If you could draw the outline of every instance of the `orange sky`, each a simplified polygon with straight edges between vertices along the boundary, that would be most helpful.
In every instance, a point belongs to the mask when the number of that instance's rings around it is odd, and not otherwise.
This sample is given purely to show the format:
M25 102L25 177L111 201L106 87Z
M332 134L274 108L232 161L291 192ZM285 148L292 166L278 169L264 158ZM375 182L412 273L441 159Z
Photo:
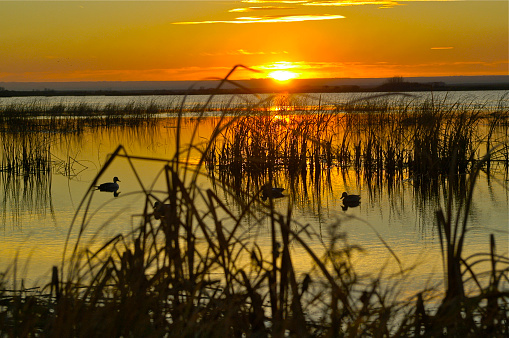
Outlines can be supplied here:
M275 70L279 75L302 78L476 75L508 75L508 1L267 1L249 0L245 1L110 1L102 2L58 1L0 1L0 82L21 81L144 81L198 80L210 77L223 77L233 65L242 64L261 71L257 73L242 71L236 72L236 78L266 77Z

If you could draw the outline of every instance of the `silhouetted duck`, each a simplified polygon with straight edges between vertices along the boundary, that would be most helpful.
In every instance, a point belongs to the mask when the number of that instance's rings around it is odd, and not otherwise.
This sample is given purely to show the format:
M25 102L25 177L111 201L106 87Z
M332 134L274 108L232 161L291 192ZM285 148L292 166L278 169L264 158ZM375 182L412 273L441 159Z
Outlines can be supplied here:
M360 203L360 199L361 199L360 195L348 195L348 193L344 192L343 193L341 199L342 199L344 204L351 204Z
M154 204L154 213L153 211L154 218L158 220L165 216L169 211L171 206L170 204L165 204L158 201L157 200Z
M104 183L98 186L97 187L98 190L106 192L116 192L119 188L119 186L117 182L119 182L121 181L117 178L119 177L114 177L113 182Z
M279 198L284 197L283 193L282 192L286 189L282 188L279 188L273 187L269 184L265 184L262 188L262 200L264 200L264 201L268 198Z

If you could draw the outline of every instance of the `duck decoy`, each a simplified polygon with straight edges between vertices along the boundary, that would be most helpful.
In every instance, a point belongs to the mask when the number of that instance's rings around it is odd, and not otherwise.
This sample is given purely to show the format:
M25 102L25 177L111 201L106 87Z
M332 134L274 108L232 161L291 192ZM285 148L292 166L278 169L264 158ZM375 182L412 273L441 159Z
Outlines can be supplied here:
M171 207L171 204L165 204L158 201L157 200L154 204L154 210L153 212L154 218L158 220L165 216L169 211Z
M262 200L266 200L268 198L272 198L270 199L284 197L283 192L285 189L283 188L273 187L269 184L265 184L262 188Z
M349 195L348 193L344 192L343 193L341 199L342 199L344 204L351 204L360 203L360 199L361 199L360 195Z
M96 190L107 192L116 192L119 188L119 186L117 182L119 182L121 181L117 178L119 177L114 177L113 182L103 183L96 187L98 189Z

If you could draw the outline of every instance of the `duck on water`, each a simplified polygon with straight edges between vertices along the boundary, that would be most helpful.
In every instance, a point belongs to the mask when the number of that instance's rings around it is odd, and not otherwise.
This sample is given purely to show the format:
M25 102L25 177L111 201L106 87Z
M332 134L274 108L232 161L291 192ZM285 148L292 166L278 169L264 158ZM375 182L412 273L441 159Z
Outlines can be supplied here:
M159 219L163 218L170 213L171 208L171 204L167 203L162 203L158 201L157 200L154 204L153 208L154 208L153 214L155 219L159 220Z
M343 202L346 203L360 202L361 197L359 196L361 195L349 195L347 192L343 192L341 199L343 199Z
M262 200L267 200L267 198L271 198L271 199L284 197L283 192L285 190L284 188L272 187L271 184L265 184L262 188Z
M117 193L118 188L119 190L119 185L120 184L116 183L121 181L117 178L119 177L114 177L112 182L103 183L98 186L96 186L96 189L103 192L113 192L115 197L117 197L119 193Z
M349 195L348 193L344 192L343 193L341 198L343 201L343 207L342 207L345 212L348 208L349 207L354 207L359 206L361 197L359 196L361 195Z

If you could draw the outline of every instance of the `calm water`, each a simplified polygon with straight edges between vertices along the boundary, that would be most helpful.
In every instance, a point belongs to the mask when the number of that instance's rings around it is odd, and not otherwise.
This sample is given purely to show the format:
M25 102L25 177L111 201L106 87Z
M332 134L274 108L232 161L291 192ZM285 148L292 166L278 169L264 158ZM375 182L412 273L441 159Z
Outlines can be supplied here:
M0 237L0 270L4 270L17 259L17 278L25 279L25 286L48 283L51 266L60 264L67 235L73 244L77 236L77 228L69 229L81 201L108 156L119 144L123 145L129 155L171 159L175 151L175 127L173 119L161 119L156 127L136 130L118 127L92 130L78 136L72 135L50 139L53 164L52 174L38 180L0 174L0 181L2 186L0 222L2 233ZM346 231L349 243L361 245L366 251L355 256L355 266L361 274L378 274L385 265L387 273L398 270L398 264L385 245L389 245L404 267L417 266L411 277L406 280L408 288L401 292L411 292L426 285L440 282L442 275L442 263L438 235L434 220L437 208L445 205L443 185L438 184L435 192L426 197L418 193L411 179L402 179L392 184L383 183L377 184L357 176L353 170L343 171L336 167L328 170L331 182L322 182L320 190L310 186L307 191L286 186L285 197L274 201L278 210L285 213L288 203L293 205L295 219L302 224L309 223L316 232L321 234L320 240L310 240L310 245L319 252L327 243L332 225L340 223L342 231ZM164 181L160 174L163 167L162 162L133 160L132 165L124 158L117 158L101 177L101 182L109 182L117 175L120 179L120 195L116 198L110 193L98 192L94 194L90 208L91 212L84 238L92 246L105 241L117 233L127 233L139 223L144 201L143 190L164 190ZM495 233L498 253L508 255L509 199L507 174L503 169L489 176L482 172L475 189L464 256L489 250L489 234ZM0 105L38 101L47 104L63 102L67 104L84 103L103 105L110 103L151 102L168 106L180 104L182 97L52 97L48 98L13 98L0 100ZM504 92L463 92L435 95L434 99L453 103L463 99L475 105L498 106ZM355 100L361 96L346 94L313 94L290 99L296 104L324 105ZM246 232L264 248L270 248L268 224L246 224ZM362 195L360 206L343 210L340 198L343 191ZM310 265L309 259L296 248L294 261L305 271ZM208 140L213 123L205 122L199 130L197 140ZM189 106L205 102L207 97L188 97ZM204 177L200 180L201 187L210 187L210 181ZM223 196L226 204L235 209L235 203L227 196ZM414 100L430 99L430 94L419 94ZM229 102L227 96L221 96L218 102ZM282 176L276 180L283 184L288 184ZM244 99L227 104L244 104ZM63 170L71 162L70 171Z
M84 96L46 97L0 98L0 106L33 104L40 105L52 105L57 104L72 105L85 104L99 107L103 107L109 104L123 105L130 104L137 104L144 105L153 104L170 109L180 107L183 103L186 108L192 108L198 105L202 105L209 100L210 95L172 96ZM436 103L443 103L452 104L460 102L477 107L481 106L496 107L501 101L507 103L507 91L461 91L459 92L437 92L433 93L425 92L405 93L409 96L394 95L394 100L405 98L404 102L421 102L427 100L432 100ZM329 105L342 104L367 98L379 96L386 93L315 93L309 94L292 95L288 103L299 106L314 105ZM273 100L268 100L273 96L268 94L256 95L216 95L210 103L210 107L236 107L256 104L262 106L276 104L281 101L281 96L285 101L285 95L279 95Z

